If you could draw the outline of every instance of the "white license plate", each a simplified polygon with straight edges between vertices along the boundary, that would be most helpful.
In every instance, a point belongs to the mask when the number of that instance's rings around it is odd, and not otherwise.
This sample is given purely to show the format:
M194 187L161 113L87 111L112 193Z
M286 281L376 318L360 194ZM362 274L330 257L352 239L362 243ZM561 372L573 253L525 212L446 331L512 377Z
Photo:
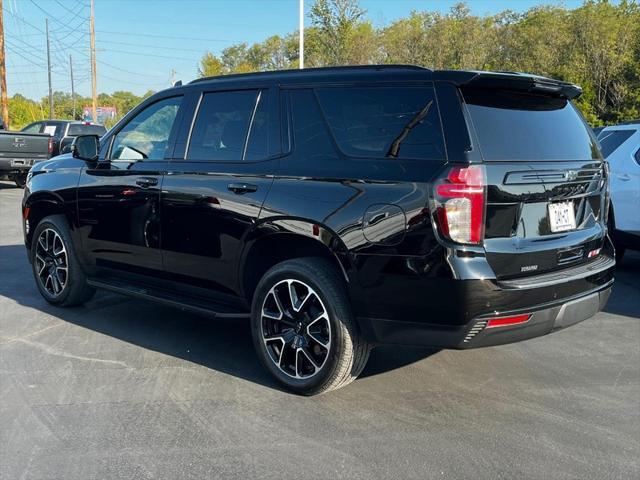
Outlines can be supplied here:
M550 225L552 232L561 232L576 229L576 224L574 206L573 202L564 202L560 203L552 203L548 204Z

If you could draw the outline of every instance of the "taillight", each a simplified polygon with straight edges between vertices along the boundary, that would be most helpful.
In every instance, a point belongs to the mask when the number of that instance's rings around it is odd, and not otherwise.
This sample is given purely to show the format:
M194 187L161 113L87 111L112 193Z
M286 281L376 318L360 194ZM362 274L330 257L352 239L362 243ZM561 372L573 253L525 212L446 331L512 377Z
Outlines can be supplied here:
M53 152L54 141L53 137L49 137L48 144L48 153L50 156Z
M436 211L441 234L454 242L468 244L481 244L484 236L484 222L486 198L486 179L484 167L479 164L466 167L452 167L449 171L446 178L436 183L435 187L434 196Z

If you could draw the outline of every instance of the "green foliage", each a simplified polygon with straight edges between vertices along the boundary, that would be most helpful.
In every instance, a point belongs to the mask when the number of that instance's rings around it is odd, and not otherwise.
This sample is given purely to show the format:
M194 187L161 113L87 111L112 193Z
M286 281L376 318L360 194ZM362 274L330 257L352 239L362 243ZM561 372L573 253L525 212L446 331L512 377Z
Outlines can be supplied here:
M311 26L305 29L305 65L310 66L392 63L416 64L435 69L479 69L529 72L573 82L582 86L584 94L577 102L588 121L596 126L640 117L640 6L636 0L621 0L617 5L605 0L586 0L581 7L571 10L556 6L538 6L521 13L507 10L492 16L473 16L465 3L456 4L447 14L425 11L416 11L379 29L374 28L357 0L316 0L310 11ZM201 76L291 68L298 67L298 31L284 37L274 36L250 46L244 43L225 48L218 57L208 52L202 59L199 72Z
M12 130L18 130L32 122L49 118L49 102L48 97L43 97L40 102L28 99L18 93L9 99L9 125ZM130 110L143 100L156 92L150 90L141 97L127 91L117 91L111 94L98 94L98 106L115 106L117 110L117 118L107 120L105 127L110 128ZM73 98L70 93L57 91L53 93L54 109L53 119L74 119L73 112ZM82 119L83 107L93 104L91 98L76 94L76 120Z

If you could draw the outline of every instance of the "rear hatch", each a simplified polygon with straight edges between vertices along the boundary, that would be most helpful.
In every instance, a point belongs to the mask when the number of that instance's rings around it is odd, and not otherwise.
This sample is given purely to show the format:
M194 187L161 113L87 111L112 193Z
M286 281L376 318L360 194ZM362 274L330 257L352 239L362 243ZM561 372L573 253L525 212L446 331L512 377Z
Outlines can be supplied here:
M563 269L589 261L603 245L605 230L604 222L606 173L596 141L586 123L570 100L581 92L577 87L536 77L478 79L460 87L473 144L478 148L483 162L487 184L484 241L487 259L499 280Z

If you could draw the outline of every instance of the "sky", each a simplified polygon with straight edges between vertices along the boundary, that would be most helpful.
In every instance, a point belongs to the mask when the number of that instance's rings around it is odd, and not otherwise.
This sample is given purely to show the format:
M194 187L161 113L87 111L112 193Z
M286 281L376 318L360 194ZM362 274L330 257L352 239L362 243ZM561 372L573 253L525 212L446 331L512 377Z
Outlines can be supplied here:
M283 35L298 30L298 0L95 0L95 16L98 92L131 91L137 94L169 87L172 79L187 82L197 77L199 60L208 50L218 55L222 49L239 42L255 43L275 34ZM88 96L91 91L89 45L89 0L4 0L4 22L7 64L7 88L9 96L19 92L27 97L37 99L47 95L45 18L49 19L53 91L71 91L69 56L72 56L76 92ZM367 17L377 26L383 26L416 10L447 12L458 0L361 0L360 5L367 10ZM506 9L521 11L540 4L551 4L574 8L582 4L582 0L467 0L473 14L493 14ZM306 14L314 0L305 0ZM310 23L307 15L305 25Z

